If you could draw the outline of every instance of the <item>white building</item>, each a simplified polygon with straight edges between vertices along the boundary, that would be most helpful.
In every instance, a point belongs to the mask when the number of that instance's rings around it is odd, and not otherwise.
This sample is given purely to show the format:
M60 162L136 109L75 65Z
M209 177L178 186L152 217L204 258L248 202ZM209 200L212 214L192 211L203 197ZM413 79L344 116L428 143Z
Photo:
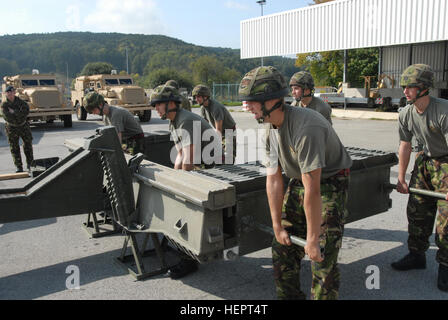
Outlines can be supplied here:
M398 79L403 70L410 64L423 63L431 65L435 72L435 86L439 95L448 99L448 0L338 0L321 4L241 21L241 59L304 53L375 47L380 49L379 74L384 73Z

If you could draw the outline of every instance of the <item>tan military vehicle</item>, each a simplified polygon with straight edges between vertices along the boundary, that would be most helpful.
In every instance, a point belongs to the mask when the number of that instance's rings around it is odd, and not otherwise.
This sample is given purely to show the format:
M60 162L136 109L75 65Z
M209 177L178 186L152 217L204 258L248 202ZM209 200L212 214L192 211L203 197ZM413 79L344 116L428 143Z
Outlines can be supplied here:
M28 118L31 121L45 121L51 123L58 118L64 122L64 127L72 127L72 116L74 109L70 101L64 98L64 93L65 89L63 85L57 83L55 75L49 74L39 74L38 70L33 70L33 74L28 74L12 76L7 76L3 78L4 82L2 85L2 92L5 92L7 86L13 86L16 90L16 95L29 104L30 110ZM2 95L2 102L6 100L6 95Z
M83 97L90 91L95 91L104 96L107 103L112 106L119 106L125 108L134 114L139 116L141 122L148 122L151 118L151 111L152 107L149 103L149 98L145 93L144 89L134 84L132 78L128 75L121 75L113 74L109 75L101 74L99 75L83 76L76 78L74 88L71 95L72 102L75 107L78 120L86 120L87 116L87 112L83 105Z

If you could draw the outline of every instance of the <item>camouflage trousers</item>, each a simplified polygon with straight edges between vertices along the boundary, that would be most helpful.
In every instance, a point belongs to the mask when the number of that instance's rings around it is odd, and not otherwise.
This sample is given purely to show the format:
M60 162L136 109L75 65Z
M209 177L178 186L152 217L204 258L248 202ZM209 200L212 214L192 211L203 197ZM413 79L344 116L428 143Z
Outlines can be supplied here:
M435 242L439 249L436 256L437 262L448 266L448 202L444 200L439 200L432 197L410 194L407 207L408 229L409 234L408 241L408 247L410 251L423 253L429 249L429 238L432 234L435 221L436 229ZM409 186L415 188L429 190L444 193L448 193L448 156L437 158L430 158L419 152L416 158ZM437 216L437 209L439 213Z
M139 153L144 153L144 139L142 138L140 139L131 139L123 140L122 149L123 147L124 152L128 153L131 155L135 155Z
M17 168L23 168L23 165L20 150L19 138L22 138L23 144L23 150L26 157L27 166L31 166L34 159L33 154L32 139L33 139L30 127L28 123L25 123L25 125L17 127L6 124L5 128L8 139L9 144L11 153L13 158L14 164Z
M340 280L340 275L337 264L338 253L341 247L344 228L344 218L346 214L347 195L349 176L339 174L322 181L321 185L322 207L322 220L320 244L324 249L324 259L321 263L311 262L312 274L311 299L322 300L337 299ZM304 248L296 245L286 246L279 244L274 237L272 245L273 267L277 295L279 299L305 299L306 295L301 290L300 276L301 262L305 254ZM306 218L304 208L304 188L302 183L295 179L291 179L283 202L282 215L282 224L290 235L294 235L305 239L307 231Z

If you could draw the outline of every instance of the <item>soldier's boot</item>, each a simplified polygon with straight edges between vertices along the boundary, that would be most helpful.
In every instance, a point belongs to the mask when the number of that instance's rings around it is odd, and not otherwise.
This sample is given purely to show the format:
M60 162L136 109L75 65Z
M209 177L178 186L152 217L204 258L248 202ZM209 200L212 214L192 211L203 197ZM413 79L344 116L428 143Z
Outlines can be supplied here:
M425 253L421 253L413 252L412 251L404 257L398 261L391 264L392 268L396 270L403 271L405 271L413 269L425 269L426 267L426 258Z
M17 167L16 173L24 172L23 171L23 167L19 166L20 167Z
M186 258L182 258L180 262L179 263L168 270L168 275L169 275L171 279L178 279L183 277L198 270L198 262L194 260Z
M448 292L448 267L442 264L439 264L438 277L438 288L442 291Z

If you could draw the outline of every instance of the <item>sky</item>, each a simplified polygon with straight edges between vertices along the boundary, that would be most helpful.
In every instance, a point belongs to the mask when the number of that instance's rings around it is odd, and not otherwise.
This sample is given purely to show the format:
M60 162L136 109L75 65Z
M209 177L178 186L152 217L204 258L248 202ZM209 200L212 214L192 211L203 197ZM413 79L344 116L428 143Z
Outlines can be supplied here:
M194 45L240 49L240 21L261 16L261 6L254 0L191 0L187 1L179 0L88 0L15 0L6 10L0 10L0 35L13 34L47 33L73 31L108 32L143 34L157 34L176 38ZM312 3L312 0L266 0L263 10L263 15L267 15L305 7Z

